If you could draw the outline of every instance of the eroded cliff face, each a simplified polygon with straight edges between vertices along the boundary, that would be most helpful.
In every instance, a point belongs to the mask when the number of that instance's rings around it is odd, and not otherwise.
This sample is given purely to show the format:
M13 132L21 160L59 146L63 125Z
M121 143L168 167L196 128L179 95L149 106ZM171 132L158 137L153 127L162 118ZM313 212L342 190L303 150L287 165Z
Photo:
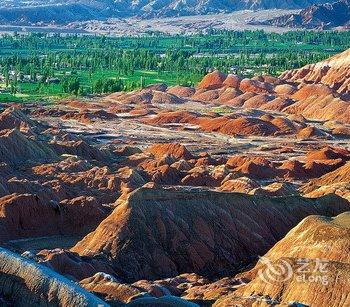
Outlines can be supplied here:
M17 306L46 306L50 305L55 306L109 306L97 297L80 287L76 284L53 271L30 260L21 257L3 248L0 248L0 296Z

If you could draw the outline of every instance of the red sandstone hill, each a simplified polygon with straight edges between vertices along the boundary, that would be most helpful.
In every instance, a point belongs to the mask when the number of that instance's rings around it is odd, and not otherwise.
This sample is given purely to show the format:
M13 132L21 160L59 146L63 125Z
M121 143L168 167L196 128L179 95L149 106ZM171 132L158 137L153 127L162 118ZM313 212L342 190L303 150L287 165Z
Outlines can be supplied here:
M177 159L183 159L188 160L193 159L192 155L187 149L184 145L178 144L174 144L168 143L170 144L155 144L146 149L146 152L150 153L155 157L159 159L166 155L172 156L173 157Z
M321 150L313 151L309 152L306 156L306 159L310 161L319 160L330 160L341 159L345 161L350 159L350 152L344 148L337 148L329 147L330 146L319 149Z
M319 83L327 85L338 92L338 93L346 95L350 94L350 48L342 53L339 54L324 61L314 64L307 65L304 67L296 70L288 71L282 74L281 77L284 80L295 82L312 83Z
M159 84L129 93L115 93L106 98L112 112L129 112L130 116L142 117L143 122L152 124L177 123L199 124L204 131L214 131L203 126L212 126L212 123L205 124L205 120L215 119L206 115L201 119L199 115L188 111L175 111L176 114L169 114L173 112L160 112L159 104L174 105L185 103L198 103L214 105L222 105L252 110L276 111L291 114L297 114L309 119L334 120L350 123L350 109L349 105L350 93L350 64L349 60L350 56L349 50L324 61L315 64L311 64L299 69L285 72L278 78L266 75L243 79L238 76L215 71L206 75L196 88L177 87L169 88L165 85ZM320 137L325 138L329 136L314 128L304 126L305 130L300 133L299 138ZM188 112L186 119L177 116ZM346 135L346 130L342 129L338 133ZM268 135L260 133L256 134L253 130L252 135ZM156 113L155 117L147 116ZM249 136L249 130L244 134ZM246 113L244 117L249 117ZM144 110L145 106L149 106Z
M38 196L27 194L17 195L19 194L13 194L0 198L0 242L4 242L10 240L32 237L39 237L62 234L70 235L75 234L85 234L95 228L101 220L107 215L102 206L96 203L81 199L81 201L71 202L68 201L59 203L41 200Z
M58 158L57 154L46 144L44 142L30 138L18 130L14 129L12 130L0 130L0 160L7 163L12 164L21 164L36 161L48 161L53 160Z
M35 129L39 124L28 118L21 110L14 108L9 108L5 110L0 114L0 130L11 129L17 129L21 131L22 132L27 132L31 129Z
M348 101L350 98L350 49L344 52L324 61L315 64L311 64L299 69L285 72L278 78L274 78L267 76L262 76L250 79L242 79L234 75L226 75L217 71L212 72L203 78L198 87L197 91L192 98L205 103L214 103L246 108L259 108L265 110L276 110L294 114L301 114L308 118L322 119L327 120L339 120L350 124L350 109Z
M230 135L259 136L274 136L281 135L296 134L304 128L312 129L313 127L287 119L281 116L277 117L269 116L262 116L259 118L243 114L244 115L234 113L222 116L218 115L214 116L207 114L201 116L197 113L185 111L174 111L172 112L161 112L154 116L144 119L143 122L153 125L180 124L187 124L197 129L209 132L215 132ZM327 134L322 132L317 129L320 133L313 135L308 135L308 137L312 137L316 136L322 138L328 138Z
M83 256L96 256L102 253L109 259L115 271L122 277L128 280L174 276L184 272L193 272L210 276L217 276L233 273L256 256L263 253L302 219L311 214L320 213L328 215L338 214L349 209L349 202L334 196L313 200L298 197L272 198L249 196L241 194L221 193L203 190L172 189L142 188L130 194L127 200L120 204L109 217L102 222L99 227L71 249Z
M220 88L223 86L225 81L227 77L227 75L218 71L214 71L214 72L207 74L199 84L198 87L198 89L202 89L209 90Z
M350 162L347 162L345 165L316 179L312 180L303 186L302 191L305 193L309 193L319 188L324 187L340 184L347 184L347 186L350 182ZM350 191L350 188L347 189Z
M248 283L231 294L218 300L214 306L227 306L231 304L258 305L264 301L283 305L293 301L304 305L325 307L330 305L337 306L348 306L350 302L349 296L345 295L350 287L349 279L350 265L349 253L345 252L350 249L350 213L346 212L334 218L315 216L311 216L302 221L299 225L289 232L286 237L276 244L264 257L271 263L268 267L265 263L259 261L255 268L248 272L238 275ZM278 271L271 270L271 266Z

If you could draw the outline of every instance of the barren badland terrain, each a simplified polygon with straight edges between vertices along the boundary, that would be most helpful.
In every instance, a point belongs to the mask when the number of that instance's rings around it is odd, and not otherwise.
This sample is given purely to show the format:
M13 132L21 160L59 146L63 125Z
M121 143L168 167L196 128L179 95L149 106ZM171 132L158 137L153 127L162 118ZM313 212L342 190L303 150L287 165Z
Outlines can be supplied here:
M216 71L207 74L196 87L174 86L156 84L131 92L120 92L94 98L62 100L54 104L3 104L0 116L0 230L0 288L1 304L20 306L310 306L350 306L350 217L350 49L327 60L283 73L280 77L264 75L249 79Z

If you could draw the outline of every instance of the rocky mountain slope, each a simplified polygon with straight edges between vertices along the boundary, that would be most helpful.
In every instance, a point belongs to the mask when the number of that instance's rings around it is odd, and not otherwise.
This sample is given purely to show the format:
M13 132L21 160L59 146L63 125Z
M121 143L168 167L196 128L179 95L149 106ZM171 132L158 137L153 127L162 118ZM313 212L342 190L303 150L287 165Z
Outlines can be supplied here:
M96 19L104 19L110 17L123 17L138 16L142 17L194 15L223 12L230 12L238 10L251 9L267 9L276 8L287 9L303 8L311 4L318 3L324 3L326 0L294 0L288 1L254 0L228 0L224 1L214 0L193 0L189 1L177 0L136 1L124 0L120 1L106 0L97 0L89 1L85 0L51 1L44 1L40 0L32 1L28 1L22 0L18 1L8 0L4 4L0 4L0 19L2 23L50 23L52 22L60 24L69 22Z
M64 24L68 22L108 18L117 13L112 6L114 1L110 0L74 1L70 0L66 1L44 1L40 0L34 1L21 1L7 1L3 4L0 4L0 21L4 24L32 24L43 23L48 24L52 23L57 24Z
M262 23L269 25L272 25L280 27L302 28L315 29L330 29L334 28L339 27L346 29L350 27L350 4L349 0L341 0L333 3L321 4L315 4L303 10L297 14L290 14L272 19Z
M306 216L319 212L325 212L329 215L345 211L349 208L348 203L340 198L327 198L316 200L289 197L277 199L201 191L183 189L173 190L166 190L154 188L143 188L131 194L126 202L119 205L111 215L94 231L77 244L72 250L83 256L93 257L103 252L111 261L112 266L124 279L135 281L142 279L172 277L182 273L191 272L211 277L226 276L232 274L242 266L246 265L259 254L263 254L267 247L272 245L299 221ZM253 221L252 216L259 220L259 224ZM273 226L269 223L273 217Z
M259 261L254 269L239 276L248 282L232 294L219 300L214 306L227 306L231 304L255 304L259 306L265 302L272 304L287 304L292 301L303 306L346 306L350 304L350 298L346 293L350 286L349 281L349 272L350 266L348 254L342 251L349 250L350 216L349 211L334 218L316 216L308 217L296 227L282 240L275 245L265 256L268 262ZM327 289L332 289L331 293Z

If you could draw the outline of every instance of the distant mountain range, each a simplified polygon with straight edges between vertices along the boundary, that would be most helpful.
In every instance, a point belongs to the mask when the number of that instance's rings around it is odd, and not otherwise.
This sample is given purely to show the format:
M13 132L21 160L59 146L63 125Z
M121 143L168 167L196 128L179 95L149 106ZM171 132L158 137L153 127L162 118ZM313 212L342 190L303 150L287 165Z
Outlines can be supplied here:
M330 29L338 27L341 27L345 29L350 29L350 0L341 0L330 4L323 4L313 5L303 10L298 14L290 14L272 19L262 23L264 24L276 26L281 27L290 27L294 28L299 27L311 29Z
M146 18L153 17L162 17L192 15L225 12L229 12L247 9L255 10L260 9L271 9L275 8L284 9L295 9L304 8L310 5L327 3L327 0L65 0L3 0L0 5L0 22L3 24L27 24L50 23L63 24L75 21L83 21L95 19L102 19L114 17L124 17L137 16Z

